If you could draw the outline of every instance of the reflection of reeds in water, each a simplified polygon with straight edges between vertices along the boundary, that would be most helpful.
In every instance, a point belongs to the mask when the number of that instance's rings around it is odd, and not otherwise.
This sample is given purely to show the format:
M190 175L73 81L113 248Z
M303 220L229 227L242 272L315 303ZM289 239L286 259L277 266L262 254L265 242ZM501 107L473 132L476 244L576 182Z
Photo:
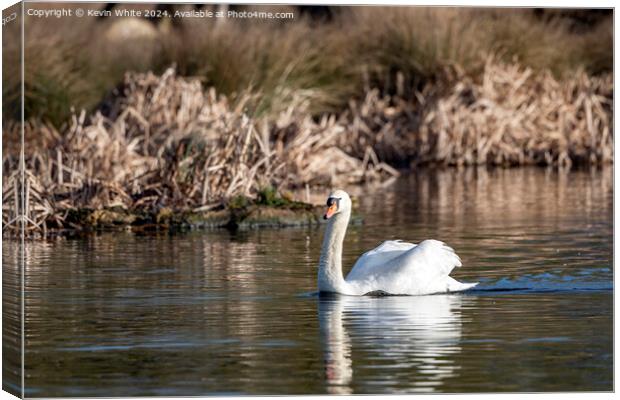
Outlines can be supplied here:
M21 286L22 281L21 270L23 250L18 241L4 241L2 246L2 350L3 390L18 396L23 396L22 379L22 343L24 339L22 332L22 321L23 315L21 309L23 292Z
M442 171L433 176L418 175L418 187L420 198L426 199L423 207L434 208L441 212L436 214L438 224L464 228L468 222L468 214L476 215L481 221L495 221L502 223L525 221L550 221L561 223L570 221L570 216L577 209L584 213L597 212L610 209L612 185L611 168L600 170L594 170L590 173L547 170L543 173L534 169L488 171L484 169L467 169L461 172L453 171ZM466 204L462 203L465 198Z
M198 380L199 390L221 391L225 388L246 393L264 392L263 386L274 390L269 374L273 374L274 361L285 360L294 364L293 370L308 366L307 354L301 356L297 346L278 346L278 341L290 341L288 324L300 315L283 313L282 305L294 301L299 289L289 283L287 287L295 292L279 297L278 285L270 286L281 274L267 271L272 267L269 255L261 259L261 237L234 241L225 231L215 234L189 235L168 240L164 238L140 237L129 234L107 234L89 237L83 240L27 241L26 287L28 312L26 320L31 351L27 355L26 364L30 366L30 381L42 386L53 376L52 386L70 376L92 379L94 373L130 376L135 371L145 371L145 367L130 363L103 368L100 361L92 365L89 348L98 348L104 359L117 359L116 347L125 345L149 357L153 355L165 365L170 365L171 358L204 374L204 380ZM174 385L178 376L158 367L160 362L147 366L156 376L157 385ZM81 349L85 351L60 351L59 357L67 367L50 375L45 369L54 367L43 354L49 351L57 353L59 349ZM230 381L220 381L227 376L244 377L229 388ZM315 324L311 322L300 329L314 332ZM266 383L260 387L250 375ZM309 303L310 315L314 315L314 303ZM166 345L180 345L180 349L173 347L166 351ZM85 364L89 364L88 373L83 369ZM273 301L263 299L274 296Z
M609 212L612 208L613 168L592 168L588 170L570 171L566 169L542 169L530 167L511 169L489 169L485 167L471 167L458 169L416 170L403 178L407 180L407 191L386 189L381 196L363 196L363 189L355 189L351 192L359 198L364 210L372 211L388 226L412 219L418 224L434 227L448 227L453 231L469 231L474 226L504 226L524 222L514 229L527 228L532 221L553 223L563 225L570 224L571 217L578 211L580 217ZM519 230L512 230L516 235ZM413 208L405 207L410 204Z

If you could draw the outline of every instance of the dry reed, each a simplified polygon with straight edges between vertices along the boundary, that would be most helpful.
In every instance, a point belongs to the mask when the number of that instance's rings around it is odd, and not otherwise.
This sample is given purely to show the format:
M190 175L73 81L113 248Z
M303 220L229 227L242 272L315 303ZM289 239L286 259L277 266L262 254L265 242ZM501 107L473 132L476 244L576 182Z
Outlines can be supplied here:
M415 94L415 100L383 96L371 89L361 103L352 102L347 111L339 115L325 114L317 120L310 112L308 95L292 93L288 107L275 113L254 117L246 112L253 95L248 93L232 104L212 88L204 90L199 79L177 77L173 68L161 75L128 73L120 88L90 117L84 111L74 114L63 133L46 124L26 124L26 221L33 230L44 229L46 225L64 227L68 210L118 207L131 211L161 209L204 211L219 207L237 196L254 197L262 190L271 186L277 190L340 186L368 182L383 182L398 174L393 166L432 163L455 165L487 164L494 165L536 164L569 166L573 163L607 163L613 161L612 102L613 84L611 76L591 77L583 73L559 83L549 72L535 72L530 69L489 58L479 82L453 69L453 84L428 86ZM15 170L16 161L5 153L3 198L8 205L18 192ZM5 227L12 224L11 216L20 215L8 209L3 214Z
M292 112L304 107L303 95L271 124L269 120L252 118L244 112L244 104L252 99L249 94L232 108L225 97L216 95L214 88L204 91L199 80L176 77L174 69L169 69L161 77L150 74L127 74L122 88L102 109L88 118L84 111L73 115L65 132L60 132L50 125L27 124L26 169L31 200L40 205L30 210L39 216L31 224L40 227L40 219L44 216L61 228L68 210L85 208L96 209L115 207L132 210L168 207L178 210L204 211L214 208L239 195L253 197L263 188L274 187L279 190L297 185L331 185L379 180L398 173L385 164L350 157L336 146L336 140L343 130L331 117L315 124L309 117L300 122L291 120ZM287 126L293 136L272 140L272 131L279 134L278 124ZM11 189L6 186L17 180L9 175L5 185L8 197ZM322 168L327 176L319 175Z
M560 82L547 71L537 72L514 63L502 63L491 57L486 62L481 78L477 81L455 70L455 83L444 89L431 85L420 92L415 92L415 101L406 101L397 97L381 97L377 91L370 91L360 105L351 108L352 117L348 127L349 135L339 145L352 156L362 157L365 147L370 145L383 161L394 165L436 163L450 165L521 165L528 164L569 166L574 163L608 163L613 161L613 136L612 127L613 82L611 73L593 78L582 72Z

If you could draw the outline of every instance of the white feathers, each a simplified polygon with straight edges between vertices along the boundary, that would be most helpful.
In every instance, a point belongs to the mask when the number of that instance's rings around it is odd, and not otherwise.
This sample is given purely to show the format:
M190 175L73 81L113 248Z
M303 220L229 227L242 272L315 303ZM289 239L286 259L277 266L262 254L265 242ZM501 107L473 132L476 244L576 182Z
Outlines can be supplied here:
M358 292L367 292L381 290L391 294L403 294L416 295L458 291L474 286L461 284L448 275L453 269L462 265L461 261L452 248L437 240L426 240L418 245L396 241L389 241L366 253L359 259L345 281L356 287Z
M478 283L464 284L448 276L454 268L462 266L461 260L451 247L438 240L426 240L417 245L400 241L386 241L376 248L365 253L359 258L346 278L342 277L342 246L350 215L350 197L342 190L331 193L332 197L339 196L342 200L339 209L329 221L324 238L319 265L318 282L319 291L326 291L354 295L363 295L367 293L380 291L396 295L420 295L461 291L474 287Z

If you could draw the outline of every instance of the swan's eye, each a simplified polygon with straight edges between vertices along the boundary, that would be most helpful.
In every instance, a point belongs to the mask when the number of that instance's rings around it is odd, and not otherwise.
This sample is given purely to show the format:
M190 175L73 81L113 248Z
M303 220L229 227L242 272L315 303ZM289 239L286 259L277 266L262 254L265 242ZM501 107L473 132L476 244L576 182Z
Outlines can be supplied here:
M339 208L339 204L340 198L335 198L331 197L327 199L327 206L330 207L335 204L337 209Z

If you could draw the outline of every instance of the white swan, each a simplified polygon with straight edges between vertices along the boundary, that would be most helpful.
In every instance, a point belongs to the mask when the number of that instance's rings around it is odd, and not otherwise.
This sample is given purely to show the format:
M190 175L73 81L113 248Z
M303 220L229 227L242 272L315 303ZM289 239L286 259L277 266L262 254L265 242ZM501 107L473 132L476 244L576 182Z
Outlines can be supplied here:
M329 195L327 202L328 208L323 218L329 219L322 245L318 275L318 291L323 292L332 292L350 295L362 295L378 291L396 295L421 295L461 291L474 287L478 283L460 283L448 275L453 269L462 265L460 259L451 248L442 242L435 240L426 240L417 245L400 241L386 241L376 248L365 253L358 259L345 280L342 276L342 246L351 213L351 199L345 191L337 190Z

